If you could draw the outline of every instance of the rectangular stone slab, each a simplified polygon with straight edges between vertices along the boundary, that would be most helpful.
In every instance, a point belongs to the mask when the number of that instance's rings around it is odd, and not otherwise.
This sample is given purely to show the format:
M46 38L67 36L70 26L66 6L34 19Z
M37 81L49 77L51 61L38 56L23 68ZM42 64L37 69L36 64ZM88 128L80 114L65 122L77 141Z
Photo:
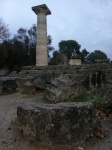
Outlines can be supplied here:
M24 136L28 139L32 141L38 142L51 143L63 144L68 142L75 142L79 141L84 140L93 135L94 130L96 126L96 118L95 111L94 107L92 103L84 102L79 102L75 103L69 103L49 104L43 104L31 103L23 104L17 108L17 116L18 128L22 131Z

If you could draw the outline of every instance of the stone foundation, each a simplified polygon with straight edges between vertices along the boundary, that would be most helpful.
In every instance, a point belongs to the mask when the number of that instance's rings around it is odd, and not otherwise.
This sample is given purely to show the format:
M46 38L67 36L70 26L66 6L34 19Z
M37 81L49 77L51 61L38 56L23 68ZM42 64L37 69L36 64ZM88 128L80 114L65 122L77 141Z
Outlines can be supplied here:
M23 104L17 108L17 116L18 128L22 131L24 136L28 139L35 142L54 143L61 144L87 140L87 138L93 135L94 130L96 126L96 121L95 110L93 104L91 103L86 102L82 103L81 102L79 103L69 103L49 104L40 104L38 105L37 103Z

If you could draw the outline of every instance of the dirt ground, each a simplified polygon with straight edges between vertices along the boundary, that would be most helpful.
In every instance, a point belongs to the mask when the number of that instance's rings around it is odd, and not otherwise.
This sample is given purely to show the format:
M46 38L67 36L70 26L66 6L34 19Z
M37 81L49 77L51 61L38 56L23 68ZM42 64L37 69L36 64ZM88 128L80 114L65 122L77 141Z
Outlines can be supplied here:
M88 140L87 142L83 143L78 143L80 144L73 143L73 145L66 145L62 146L60 145L56 145L52 146L48 144L40 144L42 143L37 144L31 143L28 141L26 141L19 131L17 129L15 125L16 115L17 107L23 102L37 101L37 96L34 96L34 97L23 94L19 92L17 92L15 93L3 96L0 96L0 150L58 150L56 149L61 150L112 150L112 123L108 120L106 120L102 121L102 124L107 131L107 137L102 139L98 139L94 138ZM40 102L39 100L38 102Z

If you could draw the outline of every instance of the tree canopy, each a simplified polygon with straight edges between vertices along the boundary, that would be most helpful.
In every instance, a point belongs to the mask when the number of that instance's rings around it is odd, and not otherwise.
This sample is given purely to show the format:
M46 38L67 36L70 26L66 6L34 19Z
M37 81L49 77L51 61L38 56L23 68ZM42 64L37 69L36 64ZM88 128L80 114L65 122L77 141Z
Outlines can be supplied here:
M10 39L9 36L10 35L8 27L3 21L4 20L0 18L0 68L4 67L8 67L9 69L13 69L15 66L20 67L28 65L35 65L36 63L36 30L37 28L35 24L34 24L28 29L22 28L22 27L18 29L17 33ZM48 34L47 41L47 45L49 60L49 64L53 65L54 64L55 66L57 59L58 55L65 54L70 60L71 56L80 56L80 57L82 60L82 62L93 62L98 59L108 59L106 54L103 51L99 50L95 50L95 51L90 53L85 49L81 50L81 45L75 40L63 40L59 42L58 47L59 45L59 50L54 50L54 48L52 46L52 37L49 35ZM53 51L53 57L51 57L50 52Z
M54 50L56 51L53 51L53 55L50 59L50 60L49 64L52 65L56 65L57 64L56 61L57 56L60 54L58 50Z
M9 69L13 69L16 65L16 68L19 68L23 66L30 65L35 65L36 63L36 28L37 28L35 24L29 29L19 28L16 34L10 39L6 41L4 39L0 45L0 67L8 67ZM49 34L48 39L48 53L55 49L51 46L52 38Z
M107 56L103 51L99 50L95 50L95 51L90 53L87 58L87 59L89 62L93 62L98 59L107 59Z
M89 54L89 52L85 49L83 49L80 54L80 55L82 62L86 62L87 61L87 57Z
M0 18L0 42L2 42L6 40L8 40L10 33L9 32L8 25L7 25L4 23L2 18Z
M80 54L80 50L81 46L77 41L72 40L68 40L66 41L64 40L60 42L59 43L58 47L59 45L59 53L63 53L66 54L69 59L70 59L71 56L75 55L79 55Z

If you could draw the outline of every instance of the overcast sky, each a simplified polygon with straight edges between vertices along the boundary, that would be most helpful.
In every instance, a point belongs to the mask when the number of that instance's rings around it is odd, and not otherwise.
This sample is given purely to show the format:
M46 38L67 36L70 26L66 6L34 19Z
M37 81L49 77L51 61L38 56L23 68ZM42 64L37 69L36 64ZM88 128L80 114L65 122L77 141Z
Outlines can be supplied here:
M112 59L112 0L0 0L0 15L8 26L12 34L16 34L17 30L21 27L28 29L33 25L31 24L36 24L37 20L35 13L31 10L31 6L36 6L41 4L45 4L48 6L52 13L51 15L47 16L47 31L49 35L51 35L53 40L52 45L57 51L58 47L58 43L62 40L76 40L80 45L81 43L81 49L85 48L90 52L96 50L101 50L105 52L108 56L108 57Z

